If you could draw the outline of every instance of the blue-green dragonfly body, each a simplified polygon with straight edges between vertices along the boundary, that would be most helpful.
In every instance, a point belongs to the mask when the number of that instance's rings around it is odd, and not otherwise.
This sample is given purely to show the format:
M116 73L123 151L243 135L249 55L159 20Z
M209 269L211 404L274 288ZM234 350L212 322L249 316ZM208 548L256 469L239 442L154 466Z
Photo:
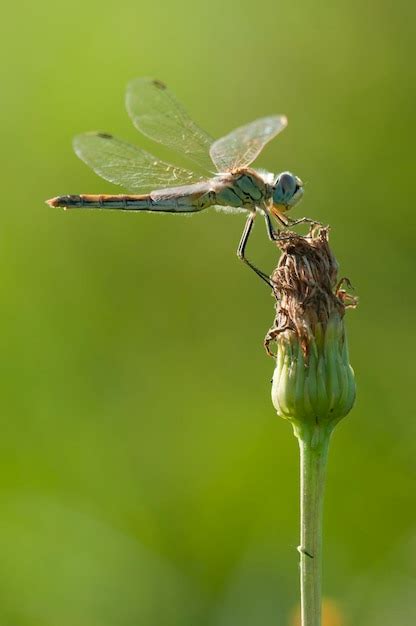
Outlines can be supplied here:
M198 166L195 170L181 168L162 161L142 149L122 141L107 133L97 132L82 134L74 138L74 149L77 155L104 179L124 187L132 193L112 195L94 195L88 194L59 196L47 201L53 207L108 209L176 213L193 213L215 206L227 211L243 211L249 213L237 254L265 279L264 275L245 258L244 251L255 217L259 213L265 216L269 237L277 238L270 219L275 216L284 226L289 223L284 214L300 200L303 194L303 182L289 171L276 174L249 167L267 143L287 126L287 118L281 115L265 117L238 128L220 139L215 141L192 121L184 109L164 84L157 80L141 78L133 81L127 87L126 108L136 128L148 137L180 153Z

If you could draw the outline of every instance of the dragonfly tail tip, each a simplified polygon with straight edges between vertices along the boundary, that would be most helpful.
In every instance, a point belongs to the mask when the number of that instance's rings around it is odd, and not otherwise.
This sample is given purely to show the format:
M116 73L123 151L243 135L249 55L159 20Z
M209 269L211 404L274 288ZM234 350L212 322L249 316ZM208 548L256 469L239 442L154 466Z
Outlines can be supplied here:
M50 199L49 199L45 201L45 203L52 207L56 207L60 206L59 201L59 197L55 197Z

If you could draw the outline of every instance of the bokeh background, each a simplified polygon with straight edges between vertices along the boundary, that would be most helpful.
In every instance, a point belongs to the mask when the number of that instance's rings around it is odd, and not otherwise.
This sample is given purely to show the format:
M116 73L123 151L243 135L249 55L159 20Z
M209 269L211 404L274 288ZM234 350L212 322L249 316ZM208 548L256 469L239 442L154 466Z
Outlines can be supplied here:
M350 277L361 300L358 310L348 313L351 358L360 387L356 407L336 431L331 450L326 500L324 588L328 606L326 626L409 626L416 621L415 584L415 248L414 178L415 174L415 4L408 1L299 2L198 0L156 2L76 0L69 3L23 1L3 8L1 31L1 109L0 347L0 626L288 626L294 624L298 597L298 450L289 425L276 417L270 399L271 362L261 344L275 314L269 291L234 255L245 217L206 212L191 218L110 212L66 212L45 206L44 200L57 194L118 191L94 175L72 152L71 139L78 131L102 129L149 148L130 123L123 105L125 84L135 76L155 76L167 82L198 122L216 137L260 115L287 113L290 127L266 149L257 164L275 171L292 169L307 182L305 199L294 215L308 215L332 225L331 240L343 274ZM278 258L260 222L250 243L250 256L261 268L272 270Z

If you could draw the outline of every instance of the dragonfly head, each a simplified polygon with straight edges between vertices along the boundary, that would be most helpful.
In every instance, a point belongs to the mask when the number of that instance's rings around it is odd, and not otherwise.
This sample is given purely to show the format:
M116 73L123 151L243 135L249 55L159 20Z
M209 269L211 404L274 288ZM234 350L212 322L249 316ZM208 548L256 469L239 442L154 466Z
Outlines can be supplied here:
M278 175L274 183L273 190L273 204L282 211L286 211L298 203L302 197L304 192L303 185L301 179L289 172L283 172Z

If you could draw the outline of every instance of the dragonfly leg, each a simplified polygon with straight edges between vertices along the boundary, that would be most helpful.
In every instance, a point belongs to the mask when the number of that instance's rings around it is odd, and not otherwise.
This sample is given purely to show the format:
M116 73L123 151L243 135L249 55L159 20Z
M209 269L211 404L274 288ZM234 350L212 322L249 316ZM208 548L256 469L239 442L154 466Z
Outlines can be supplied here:
M290 224L287 218L280 215L276 215L277 218L283 226L282 230L278 229L277 231L274 230L270 214L266 210L264 213L266 224L267 233L270 240L275 242L289 239L288 238L288 235L284 236L284 229L288 227Z
M303 218L295 219L297 220L288 219L287 226L291 227L302 223L308 223L312 225L322 226L322 222L317 221L310 218L304 217Z
M279 237L280 232L278 231L276 232L273 227L272 221L270 215L267 211L264 211L264 215L265 219L267 232L268 236L271 241L276 241L280 238Z
M279 220L283 226L283 232L279 229L276 231L274 230L270 214L266 211L264 211L265 218L267 231L269 238L272 241L286 240L292 237L292 235L283 235L285 229L299 224L306 223L310 224L312 227L317 225L321 226L323 225L319 222L310 218L305 217L294 220L282 215L275 215ZM307 234L306 237L310 237Z
M248 265L258 276L270 286L273 286L268 275L260 270L246 258L245 254L245 250L248 239L250 234L256 217L256 213L254 212L248 216L241 238L238 246L237 253L238 258Z

